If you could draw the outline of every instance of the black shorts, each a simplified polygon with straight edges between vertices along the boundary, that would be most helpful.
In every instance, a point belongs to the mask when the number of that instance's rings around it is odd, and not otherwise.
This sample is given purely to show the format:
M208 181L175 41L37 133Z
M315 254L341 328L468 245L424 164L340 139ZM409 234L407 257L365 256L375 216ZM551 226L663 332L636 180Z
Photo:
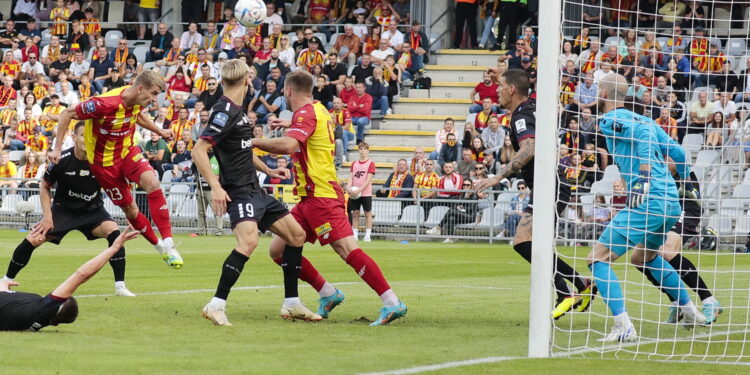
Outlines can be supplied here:
M700 220L696 220L690 219L685 220L681 219L672 227L671 231L677 233L682 237L682 241L683 245L687 243L691 238L699 235L697 224Z
M229 214L232 230L239 223L243 221L255 221L262 232L268 231L271 225L283 217L289 214L289 210L277 200L261 190L256 192L240 191L227 192L232 202L227 202L227 210Z
M72 230L77 230L84 234L88 240L94 240L100 238L93 235L92 231L105 221L114 221L110 215L103 206L90 211L74 211L60 204L53 204L51 208L54 228L46 234L49 243L59 244L64 237Z
M348 203L348 208L350 212L354 211L359 212L361 207L366 212L372 212L372 196L367 196L365 197L361 197L357 199L353 199L349 198Z
M556 195L556 207L557 217L561 216L570 200L571 194L570 186L563 184L558 183L557 186L558 187ZM533 214L533 190L532 190L529 197L529 203L523 212Z

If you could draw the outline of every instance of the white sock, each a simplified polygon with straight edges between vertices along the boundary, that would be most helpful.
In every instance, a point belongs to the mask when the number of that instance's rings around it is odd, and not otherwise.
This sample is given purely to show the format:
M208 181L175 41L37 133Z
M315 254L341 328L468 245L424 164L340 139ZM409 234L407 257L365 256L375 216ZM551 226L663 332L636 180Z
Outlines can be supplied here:
M631 324L629 316L627 312L624 312L620 314L615 316L614 315L615 323L615 324L624 327L628 325L633 325Z
M0 282L8 282L13 281L15 280L6 276L4 276L1 280L0 278Z
M294 297L290 298L284 298L284 300L283 304L285 307L289 307L301 304L301 299L300 301L299 297Z
M365 237L370 237L371 235L372 230L371 228L367 228L365 233Z
M399 304L399 300L396 295L392 290L393 289L389 289L381 295L380 296L381 299L385 307L393 307L398 305Z
M712 296L707 298L702 301L702 304L705 305L709 303L718 303L718 299L717 301L714 296Z
M210 306L223 310L225 309L226 305L226 300L215 297L213 297L209 303Z
M335 294L336 292L336 288L331 285L330 283L326 282L325 283L322 288L318 292L320 297L324 298L329 297Z
M126 286L124 281L116 281L115 284L115 288L118 289L126 289Z
M163 238L163 242L167 247L172 248L174 247L174 243L173 242L172 237L166 237L168 238Z
M356 240L358 237L358 229L354 228L353 229L353 235L355 238Z
M159 240L154 246L154 247L160 255L163 255L163 250L165 247L164 241L163 240Z

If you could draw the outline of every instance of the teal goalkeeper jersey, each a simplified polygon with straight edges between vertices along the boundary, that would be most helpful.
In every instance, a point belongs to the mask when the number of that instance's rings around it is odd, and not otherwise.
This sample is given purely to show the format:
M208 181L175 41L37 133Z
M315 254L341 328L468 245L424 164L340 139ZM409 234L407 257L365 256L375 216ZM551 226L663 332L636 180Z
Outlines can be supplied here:
M650 188L647 196L648 200L668 200L676 202L678 197L676 184L668 170L664 158L666 154L684 165L685 155L681 147L675 142L670 139L667 135L652 119L622 108L618 108L605 114L600 121L600 129L606 140L607 147L625 180L629 191L639 179L640 164L647 164L651 166Z

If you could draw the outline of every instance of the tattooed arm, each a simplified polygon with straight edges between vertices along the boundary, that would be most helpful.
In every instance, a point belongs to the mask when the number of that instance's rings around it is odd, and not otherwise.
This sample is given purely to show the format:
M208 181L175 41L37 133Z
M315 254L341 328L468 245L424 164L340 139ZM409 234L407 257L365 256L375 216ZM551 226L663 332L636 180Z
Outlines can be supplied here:
M520 142L519 149L505 167L494 176L477 182L475 186L475 191L480 192L487 188L494 186L504 179L509 177L518 171L530 162L534 158L535 144L535 139L532 137L528 137Z

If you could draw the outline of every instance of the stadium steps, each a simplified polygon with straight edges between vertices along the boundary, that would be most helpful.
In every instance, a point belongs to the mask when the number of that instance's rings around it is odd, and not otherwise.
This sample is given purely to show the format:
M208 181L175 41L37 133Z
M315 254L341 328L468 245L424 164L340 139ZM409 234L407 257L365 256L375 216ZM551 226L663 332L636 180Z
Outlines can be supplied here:
M401 114L424 114L450 116L458 114L465 114L471 102L467 97L463 99L420 98L412 98L404 97L400 98L394 102L393 109L394 113Z
M441 98L445 99L460 98L468 98L472 90L476 86L477 82L459 82L433 81L431 87L428 91L429 98Z
M443 49L442 48L437 55L437 60L436 65L466 65L484 67L497 64L497 57L505 53L500 51L478 50ZM430 62L434 62L431 59Z
M483 72L486 68L486 66L456 65L425 65L426 75L434 81L472 82L475 84L482 80Z

